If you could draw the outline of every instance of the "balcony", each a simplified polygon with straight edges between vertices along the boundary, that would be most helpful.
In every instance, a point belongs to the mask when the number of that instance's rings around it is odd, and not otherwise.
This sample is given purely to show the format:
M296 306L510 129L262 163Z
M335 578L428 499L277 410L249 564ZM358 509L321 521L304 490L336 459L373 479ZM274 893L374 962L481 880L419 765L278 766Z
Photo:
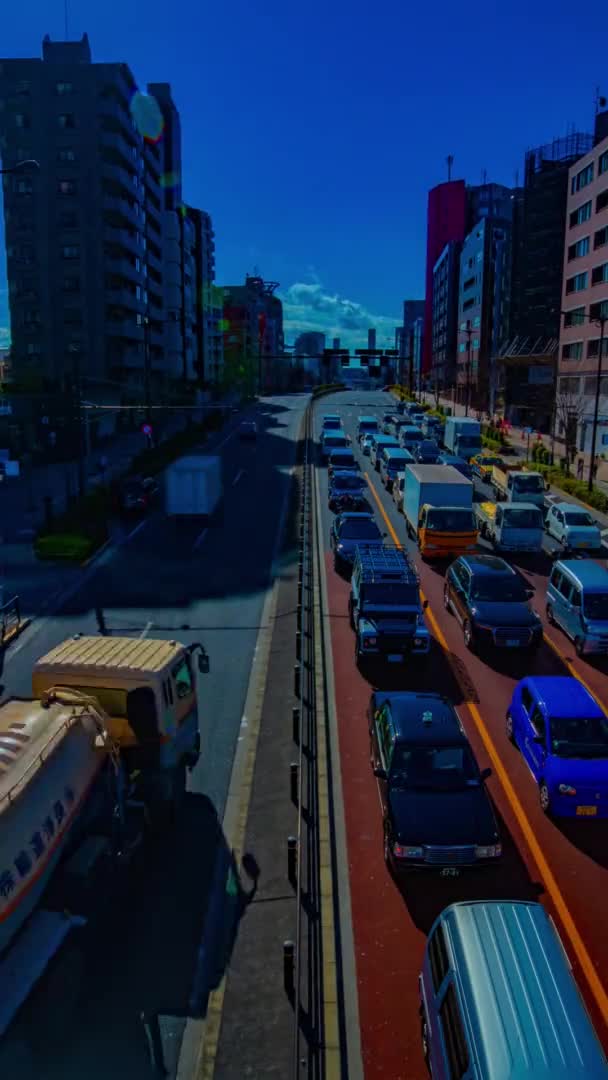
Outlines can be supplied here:
M126 191L131 198L141 202L139 185L133 168L132 172L127 168L111 162L102 161L102 174L103 178L109 180L118 185Z
M106 289L104 293L104 299L106 303L115 306L129 309L129 311L143 314L145 310L145 304L143 300L137 298L136 294L127 288L121 288L119 289Z
M107 337L144 343L144 327L136 323L134 318L116 318L105 318L105 332Z
M137 145L138 141L138 136L129 110L114 97L100 99L99 110L101 115L108 118L113 121L113 126L124 133L125 138L130 145Z
M103 198L103 210L125 221L130 225L140 229L141 227L141 217L134 204L123 198L117 196L104 193Z
M110 243L123 248L127 251L143 260L145 256L145 250L143 244L143 239L140 232L131 232L130 230L117 228L112 226L105 226L103 234L103 238L105 242Z
M151 267L161 274L163 273L163 264L161 259L155 253L148 243L146 250L146 254L145 256L149 267Z
M119 154L123 160L126 168L134 170L140 177L143 173L143 162L139 150L126 137L120 130L103 130L101 134L101 144L103 148L115 154Z
M142 270L137 270L136 266L127 259L114 257L110 255L106 255L104 263L106 271L113 274L124 277L143 287L144 283L144 276Z

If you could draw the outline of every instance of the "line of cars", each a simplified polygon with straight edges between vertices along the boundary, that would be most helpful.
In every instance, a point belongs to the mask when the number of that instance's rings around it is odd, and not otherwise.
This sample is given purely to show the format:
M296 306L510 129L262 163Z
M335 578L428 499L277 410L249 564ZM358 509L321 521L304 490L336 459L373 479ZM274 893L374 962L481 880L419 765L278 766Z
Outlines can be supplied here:
M372 693L367 714L371 765L378 784L382 809L384 858L391 873L434 870L444 877L498 864L503 853L500 832L486 782L492 770L480 770L454 704L438 693L377 689ZM552 1035L557 1047L551 1075L571 1078L582 1061L581 1075L608 1076L605 1058L579 996L554 926L539 905L502 901L498 904L455 904L445 910L431 930L419 983L423 1050L432 1075L492 1077L502 1075L492 1043L497 1018L474 1006L480 999L471 979L462 982L460 972L479 962L467 926L476 918L478 936L491 918L496 919L508 954L524 933L529 940L525 953L535 987L539 971L547 970L560 1002L577 1002L568 1015L575 1018L566 1033ZM580 817L608 817L608 717L578 680L568 677L528 677L516 685L505 722L508 737L520 750L538 786L543 812ZM430 655L431 639L426 628L415 567L403 548L389 548L369 506L348 512L334 498L329 507L338 511L332 523L330 539L336 569L350 574L349 619L355 634L355 661L361 669L372 660L383 669L420 663ZM471 650L522 648L534 653L542 641L542 622L530 606L531 592L518 572L502 558L475 550L476 531L469 504L464 551L446 573L444 604L462 623L465 642ZM385 443L371 429L375 418L361 417L358 440L363 455L371 458L397 505L403 505L417 463L401 458L406 468L390 470L390 455L410 449ZM544 993L528 992L527 1014L551 1030L554 1021ZM500 968L505 995L529 985L520 962L510 971ZM520 1030L507 1013L501 1017L501 1046L517 1048ZM438 944L451 922L464 938L459 952ZM540 1037L537 1050L529 1050L526 1075L532 1075L544 1056ZM351 447L350 474L362 476ZM496 930L483 946L497 948ZM331 454L328 466L334 478L337 474ZM382 674L373 680L382 687Z

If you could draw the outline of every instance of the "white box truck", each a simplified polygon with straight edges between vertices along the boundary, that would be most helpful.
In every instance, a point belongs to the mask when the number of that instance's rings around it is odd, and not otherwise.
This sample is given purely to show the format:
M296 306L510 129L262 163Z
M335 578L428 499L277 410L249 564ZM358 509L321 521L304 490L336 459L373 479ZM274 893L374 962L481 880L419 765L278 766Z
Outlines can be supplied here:
M175 518L187 518L198 517L209 518L217 511L221 501L222 489L221 458L217 456L201 455L192 455L175 460L165 471L165 508L168 515Z

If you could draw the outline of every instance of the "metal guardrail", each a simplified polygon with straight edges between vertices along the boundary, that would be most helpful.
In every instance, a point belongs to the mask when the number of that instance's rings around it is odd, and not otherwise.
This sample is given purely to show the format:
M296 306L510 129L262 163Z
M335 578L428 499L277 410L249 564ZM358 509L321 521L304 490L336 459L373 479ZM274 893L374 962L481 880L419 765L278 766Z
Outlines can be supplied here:
M0 646L2 646L16 634L21 626L20 605L19 596L15 595L0 607Z

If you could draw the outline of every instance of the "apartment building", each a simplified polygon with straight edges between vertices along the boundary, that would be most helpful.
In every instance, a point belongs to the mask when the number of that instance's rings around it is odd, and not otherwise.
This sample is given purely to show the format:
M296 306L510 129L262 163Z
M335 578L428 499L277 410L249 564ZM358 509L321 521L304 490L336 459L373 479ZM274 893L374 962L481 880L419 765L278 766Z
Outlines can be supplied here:
M560 335L557 432L562 435L569 420L577 425L577 442L580 449L590 451L598 378L600 391L596 453L608 448L608 293L608 111L597 116L594 148L570 167L563 260L562 323Z
M445 391L455 385L456 370L459 284L460 276L460 256L462 245L460 241L454 240L446 244L433 269L432 324L431 373L432 383Z
M195 247L196 277L196 315L198 366L199 376L208 388L220 386L223 376L223 290L215 284L215 240L212 219L207 212L187 206L187 215L194 223L196 239Z

